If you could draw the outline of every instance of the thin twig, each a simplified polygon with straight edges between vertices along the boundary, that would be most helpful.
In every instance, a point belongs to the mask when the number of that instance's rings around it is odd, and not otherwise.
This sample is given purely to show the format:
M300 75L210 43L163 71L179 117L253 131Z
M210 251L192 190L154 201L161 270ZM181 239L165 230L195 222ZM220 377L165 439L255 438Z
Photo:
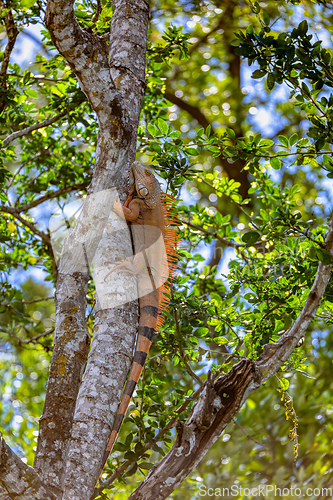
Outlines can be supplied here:
M281 307L288 307L288 304L286 303L284 304L278 303L275 305L268 311L263 315L260 321L260 324L265 320L267 316L271 314L273 311ZM294 293L292 290L284 299L286 302Z
M66 82L68 81L68 77L64 78L60 78L58 79L54 78L50 78L46 77L43 75L38 75L31 74L30 76L30 80L31 79L39 81L40 80L45 81L49 81L54 83L59 82ZM9 73L8 75L9 77L13 76L19 78L24 78L25 75L23 75L15 73Z
M49 335L53 333L55 329L54 327L50 330L48 331L35 336L29 339L23 339L25 340L18 339L19 344L27 344L32 342L35 343L35 341L36 341L41 338Z
M218 240L223 244L230 247L237 249L240 247L244 247L247 245L243 244L237 244L239 243L229 241L218 235L217 232L212 232L201 227L189 221L186 221L182 219L179 219L181 223L198 230L199 231Z
M247 438L252 441L256 444L263 448L266 448L267 450L267 447L263 445L263 444L256 440L247 433L243 426L242 426L238 423L236 419L233 419L233 421L240 429Z
M20 301L20 303L25 304L31 304L43 301L53 300L56 297L54 296L49 296L51 297L42 298L29 301L23 301L25 300Z
M34 224L26 220L19 215L15 209L11 209L10 207L1 207L1 211L5 213L9 213L10 214L18 220L25 226L29 228L33 233L40 237L45 244L51 249L52 249L50 237L45 233L37 229Z
M49 331L41 333L33 337L25 339L22 339L13 333L7 328L2 331L6 332L9 336L11 338L15 338L17 341L18 345L25 345L31 343L37 344L35 343L41 344L38 340L43 337L45 337L53 333L55 329L55 327L54 327L49 330ZM25 329L26 332L29 333L28 330Z
M40 40L34 35L30 32L26 30L22 30L22 33L26 36L28 37L41 47L42 51L48 56L50 55L48 50L44 43Z
M15 216L18 213L24 212L29 210L43 203L44 202L60 196L67 193L77 190L85 188L89 185L89 181L85 181L80 183L69 186L64 187L57 190L49 193L27 204L16 207L10 207L0 206L0 211L9 213Z
M225 196L238 206L238 207L244 215L250 219L252 224L257 228L257 227L254 223L251 216L246 212L240 204L241 203L236 202L233 198L225 193L221 193ZM210 187L214 192L215 190L214 186L209 183L206 179L200 176L198 178L205 184Z
M183 348L180 341L178 341L178 345L180 352L182 361L184 364L188 372L191 376L193 378L198 382L200 386L203 386L203 383L199 376L197 376L188 363L185 359L185 356ZM181 339L181 336L179 326L178 316L177 311L175 307L173 307L173 313L175 321L175 325L178 338ZM171 291L171 295L173 295L172 292L172 288Z
M33 131L47 126L52 124L60 119L66 115L67 115L68 111L66 110L67 111L63 111L56 115L51 118L45 120L41 122L38 122L30 126L15 132L14 132L5 138L3 142L3 147L7 146L8 144L17 138L28 134Z
M97 5L96 12L92 20L93 25L95 25L97 22L99 18L99 16L101 12L101 1L99 0L97 0Z

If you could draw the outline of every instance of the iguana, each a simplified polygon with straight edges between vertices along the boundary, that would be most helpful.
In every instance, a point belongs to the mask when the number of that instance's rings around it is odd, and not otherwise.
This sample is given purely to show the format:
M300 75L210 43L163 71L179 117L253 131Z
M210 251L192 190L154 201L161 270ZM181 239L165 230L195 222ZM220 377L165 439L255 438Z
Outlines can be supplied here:
M101 473L116 440L134 391L141 374L155 333L160 327L163 322L163 312L168 302L169 278L173 275L177 259L177 234L173 226L172 207L172 199L161 191L160 185L149 167L145 166L140 161L135 161L131 167L129 196L123 206L117 200L114 205L114 211L120 216L131 222L131 229L135 253L132 261L127 259L117 265L107 274L105 278L117 268L137 275L139 303L139 319L138 336L133 361L105 452L103 458Z

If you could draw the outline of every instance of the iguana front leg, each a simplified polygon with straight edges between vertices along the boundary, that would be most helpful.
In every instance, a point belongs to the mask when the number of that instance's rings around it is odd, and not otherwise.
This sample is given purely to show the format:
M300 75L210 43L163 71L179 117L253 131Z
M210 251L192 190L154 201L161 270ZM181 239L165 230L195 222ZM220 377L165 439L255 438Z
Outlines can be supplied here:
M140 212L140 204L136 201L138 200L133 199L129 201L128 206L126 205L128 201L127 199L125 203L126 204L122 205L121 204L119 199L117 199L114 203L113 210L119 217L124 218L129 221L132 222L136 221L138 219Z
M140 204L135 200L133 200L131 194L130 194L126 201L124 205L121 205L119 198L114 202L113 211L119 216L127 220L132 222L136 221L139 216L140 212ZM133 260L133 262L128 258L120 262L106 261L105 264L111 264L116 265L105 275L104 282L112 272L118 269L120 273L121 272L128 272L134 275L136 275L141 272L145 265L144 260L136 255Z

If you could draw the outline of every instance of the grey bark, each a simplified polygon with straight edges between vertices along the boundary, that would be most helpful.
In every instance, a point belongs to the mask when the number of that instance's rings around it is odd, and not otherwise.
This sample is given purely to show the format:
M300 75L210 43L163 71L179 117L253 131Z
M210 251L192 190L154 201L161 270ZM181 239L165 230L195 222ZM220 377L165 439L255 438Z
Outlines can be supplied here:
M35 470L24 463L8 446L0 433L0 500L9 500L13 498L20 500L56 500L56 496L47 486L43 485Z

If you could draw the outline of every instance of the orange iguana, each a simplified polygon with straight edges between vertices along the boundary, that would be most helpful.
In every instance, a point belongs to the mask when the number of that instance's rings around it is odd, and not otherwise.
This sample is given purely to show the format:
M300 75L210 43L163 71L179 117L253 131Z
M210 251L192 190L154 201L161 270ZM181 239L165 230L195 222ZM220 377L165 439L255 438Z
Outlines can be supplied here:
M132 261L127 259L114 267L109 274L118 268L137 275L140 317L139 318L138 336L133 361L105 452L102 467L103 468L114 445L134 391L143 369L154 334L163 322L163 311L168 301L168 279L173 273L177 258L176 248L177 240L176 232L172 227L171 200L160 190L160 185L150 169L137 160L131 165L130 190L128 198L123 206L117 201L114 205L114 211L119 215L132 223L131 227L135 253Z

